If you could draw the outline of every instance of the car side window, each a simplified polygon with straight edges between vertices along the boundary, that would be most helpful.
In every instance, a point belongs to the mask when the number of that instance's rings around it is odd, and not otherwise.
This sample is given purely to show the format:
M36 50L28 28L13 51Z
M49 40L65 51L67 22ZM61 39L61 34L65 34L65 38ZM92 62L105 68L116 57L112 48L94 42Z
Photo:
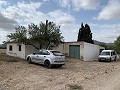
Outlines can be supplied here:
M42 55L42 51L36 51L35 54L40 55Z
M50 53L48 51L44 50L42 51L42 55L50 55Z

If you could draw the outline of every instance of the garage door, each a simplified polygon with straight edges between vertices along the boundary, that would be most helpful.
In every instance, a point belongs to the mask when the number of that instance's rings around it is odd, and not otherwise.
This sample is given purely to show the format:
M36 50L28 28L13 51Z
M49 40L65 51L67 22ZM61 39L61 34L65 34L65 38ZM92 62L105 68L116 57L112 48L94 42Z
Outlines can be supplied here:
M75 58L80 58L80 45L69 45L69 56Z

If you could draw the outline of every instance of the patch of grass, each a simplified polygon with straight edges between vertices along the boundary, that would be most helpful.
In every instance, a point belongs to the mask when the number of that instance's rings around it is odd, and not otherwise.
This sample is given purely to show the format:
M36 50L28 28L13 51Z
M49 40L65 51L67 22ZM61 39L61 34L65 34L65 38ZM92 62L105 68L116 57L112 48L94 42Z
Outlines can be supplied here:
M82 86L81 85L79 86L75 84L76 85L68 85L70 88L70 90L83 90Z

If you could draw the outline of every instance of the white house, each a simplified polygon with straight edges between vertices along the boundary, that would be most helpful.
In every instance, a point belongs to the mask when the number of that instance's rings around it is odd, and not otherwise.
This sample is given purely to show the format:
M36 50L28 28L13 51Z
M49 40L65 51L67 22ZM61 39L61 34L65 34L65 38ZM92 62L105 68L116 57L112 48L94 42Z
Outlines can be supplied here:
M84 42L65 42L59 45L60 46L53 48L63 53L67 56L75 58L79 58L81 60L88 61L92 61L97 59L99 55L100 51L104 49L104 47L101 47L97 45ZM32 53L37 50L33 47L34 46L22 44L12 43L8 43L7 46L7 51L6 53L11 56L15 56L18 57L23 58L25 59L27 55Z
M23 58L25 59L27 55L32 53L37 50L32 46L30 45L26 45L22 43L23 44L17 43L7 43L7 52L6 50L7 55L18 57Z

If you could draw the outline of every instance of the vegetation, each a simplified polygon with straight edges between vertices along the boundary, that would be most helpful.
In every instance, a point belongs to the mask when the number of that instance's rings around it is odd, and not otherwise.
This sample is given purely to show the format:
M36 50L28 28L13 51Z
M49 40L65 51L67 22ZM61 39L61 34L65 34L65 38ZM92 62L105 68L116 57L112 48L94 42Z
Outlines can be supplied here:
M113 44L109 44L104 43L100 44L100 46L105 47L106 50L114 50L115 49L114 46L115 46L113 42Z
M116 51L116 52L120 54L120 37L119 35L114 43L114 47Z
M120 36L118 36L114 43L110 44L108 44L104 43L99 46L102 46L106 48L104 49L111 50L115 50L119 55L120 53Z
M8 39L8 42L17 42L21 43L26 41L27 39L27 31L26 27L22 26L17 27L19 28L15 28L15 33L9 33L11 34L7 35Z
M69 85L70 89L71 90L83 90L82 86L79 86L75 84L76 85Z
M53 46L58 46L63 39L63 36L61 35L62 33L60 31L60 26L56 26L56 24L52 22L48 22L48 20L46 20L46 23L41 22L39 25L35 25L34 23L28 25L28 28L24 27L25 26L20 26L17 28L15 28L16 32L14 33L10 33L12 34L7 35L8 39L8 42L14 42L21 43L25 43L25 44L34 46L36 49L40 49L43 48L48 49L50 46L55 45Z
M94 44L93 43L95 42L92 40L92 35L91 30L88 24L84 24L86 25L84 27L83 23L81 23L81 28L79 30L78 37L77 41L84 41L90 43Z
M6 49L6 47L0 47L0 49Z

